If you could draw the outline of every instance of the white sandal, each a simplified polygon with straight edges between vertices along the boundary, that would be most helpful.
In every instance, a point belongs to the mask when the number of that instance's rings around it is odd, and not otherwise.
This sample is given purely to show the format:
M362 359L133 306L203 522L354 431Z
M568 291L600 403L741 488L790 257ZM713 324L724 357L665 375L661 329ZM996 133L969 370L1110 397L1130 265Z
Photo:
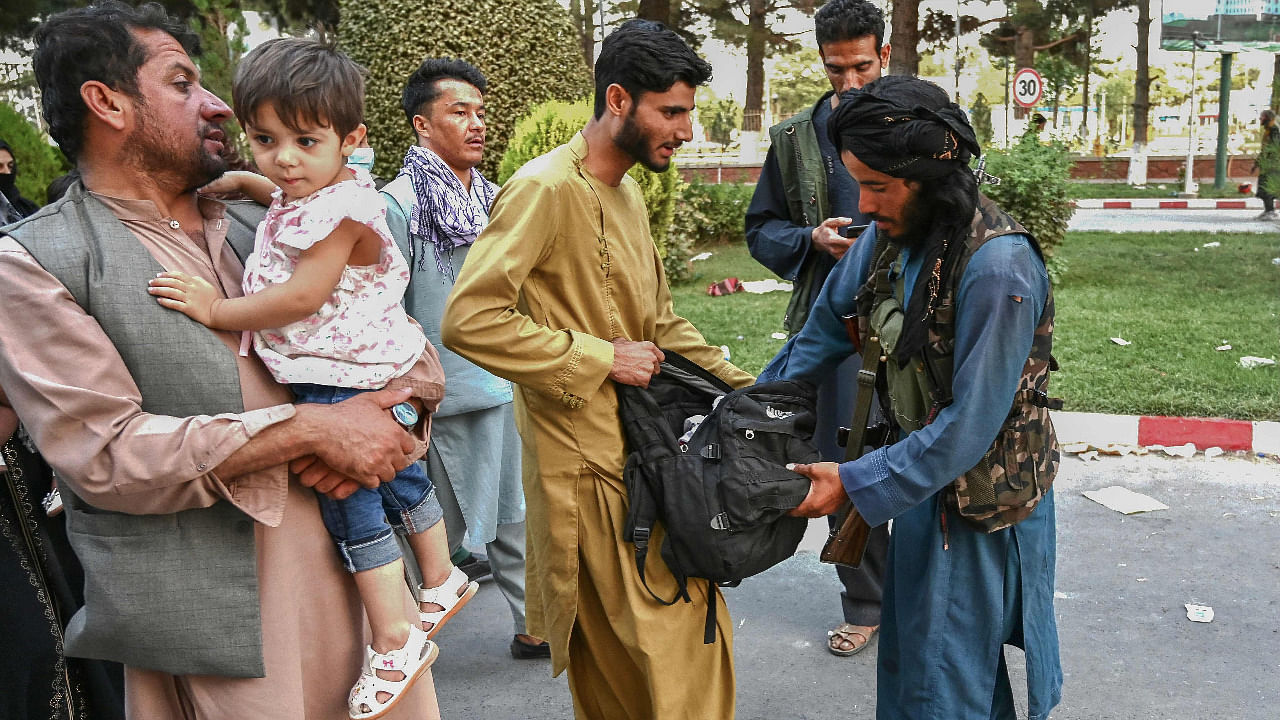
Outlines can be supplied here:
M426 638L426 633L417 627L411 626L409 637L404 647L385 653L378 653L367 645L362 673L350 692L348 700L350 719L355 720L371 720L387 714L435 661L439 653L438 645ZM400 671L405 677L398 681L386 680L376 674L380 671ZM377 700L380 692L389 694L388 699L384 702Z
M430 603L438 605L444 609L437 611L419 612L420 623L432 623L431 627L425 631L428 638L432 637L449 620L475 595L479 588L478 583L471 581L465 573L455 566L443 584L432 588L426 588L421 585L417 586L416 597L419 603ZM458 591L463 587L467 588L460 595Z

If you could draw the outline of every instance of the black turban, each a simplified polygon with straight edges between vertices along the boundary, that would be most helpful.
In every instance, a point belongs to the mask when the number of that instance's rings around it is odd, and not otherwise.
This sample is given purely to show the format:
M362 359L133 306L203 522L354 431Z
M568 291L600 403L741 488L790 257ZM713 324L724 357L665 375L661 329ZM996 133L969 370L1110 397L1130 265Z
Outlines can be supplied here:
M959 167L967 167L969 159L982 153L976 136L964 113L938 85L910 76L885 76L859 89L852 89L841 94L839 104L828 122L828 133L837 150L848 150L870 168L894 177L916 180L934 180L952 173Z

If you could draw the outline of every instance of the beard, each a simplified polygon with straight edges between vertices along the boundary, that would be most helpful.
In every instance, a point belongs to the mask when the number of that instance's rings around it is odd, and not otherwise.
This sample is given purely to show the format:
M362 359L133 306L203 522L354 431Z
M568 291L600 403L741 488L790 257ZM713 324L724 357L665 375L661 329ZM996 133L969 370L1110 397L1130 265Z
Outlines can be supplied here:
M219 129L215 124L201 121L194 141L183 139L156 122L144 104L140 111L138 125L124 142L128 153L126 161L141 171L167 185L180 187L184 192L192 191L209 183L228 171L228 162L222 154L212 155L205 150L202 142L210 132Z
M621 128L613 140L614 144L636 162L653 172L665 172L669 167L671 162L670 158L654 158L653 147L652 137L635 120L635 105L625 118Z
M900 214L902 220L898 224L901 229L895 234L889 234L889 238L899 247L914 251L922 247L930 236L933 223L933 213L929 205L921 201L920 194L917 190L910 198L904 206Z

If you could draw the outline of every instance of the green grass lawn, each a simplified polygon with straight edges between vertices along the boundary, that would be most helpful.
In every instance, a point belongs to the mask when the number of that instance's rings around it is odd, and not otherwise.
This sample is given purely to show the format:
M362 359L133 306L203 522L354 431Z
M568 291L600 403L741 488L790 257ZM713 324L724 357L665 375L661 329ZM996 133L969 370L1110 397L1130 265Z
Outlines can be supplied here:
M1070 182L1068 186L1068 196L1074 199L1119 199L1152 198L1165 199L1176 198L1183 188L1182 183L1153 183L1139 189L1122 182L1105 182L1101 183L1079 182ZM1213 198L1240 199L1253 197L1253 192L1242 194L1238 191L1237 183L1229 182L1221 189L1215 189L1213 182L1200 182L1197 195L1200 198ZM1256 179L1250 181L1256 186Z
M1059 251L1070 269L1055 289L1056 304L1055 353L1063 368L1053 376L1053 394L1064 398L1071 411L1280 420L1280 366L1244 370L1237 362L1243 354L1280 359L1280 270L1270 259L1280 255L1280 240L1270 235L1242 235L1070 233ZM728 345L735 365L757 373L783 344L769 335L780 330L788 294L707 296L707 284L733 275L744 281L773 277L770 272L753 261L744 245L708 247L714 257L694 264L696 279L673 288L675 310L689 318L714 345ZM1193 250L1211 239L1223 243L1219 248ZM1110 342L1116 336L1133 343L1125 348ZM1224 340L1234 347L1229 351L1214 351Z

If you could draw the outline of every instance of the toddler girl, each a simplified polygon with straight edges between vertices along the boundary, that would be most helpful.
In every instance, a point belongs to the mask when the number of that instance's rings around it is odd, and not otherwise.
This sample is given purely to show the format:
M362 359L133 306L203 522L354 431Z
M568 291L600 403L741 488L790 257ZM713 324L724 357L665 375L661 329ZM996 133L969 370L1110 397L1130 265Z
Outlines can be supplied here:
M149 285L158 302L215 329L252 331L255 350L278 382L289 384L298 402L334 403L383 386L409 370L426 348L426 337L399 305L410 273L385 224L385 206L366 171L346 168L346 159L364 138L362 69L342 53L308 39L278 39L263 44L243 59L234 78L233 103L262 175L230 172L208 189L221 192L240 190L270 207L258 229L254 254L246 262L241 298L225 298L204 280L179 273L162 273ZM439 650L428 638L474 595L478 586L450 563L442 512L430 480L417 462L377 489L362 488L343 501L319 495L322 517L356 583L372 630L372 645L366 649L364 667L349 696L350 718L361 719L383 716L436 659ZM403 614L404 570L393 527L405 532L426 581L437 586L417 589L421 626ZM391 409L394 418L408 430L420 422L415 407L404 402Z

